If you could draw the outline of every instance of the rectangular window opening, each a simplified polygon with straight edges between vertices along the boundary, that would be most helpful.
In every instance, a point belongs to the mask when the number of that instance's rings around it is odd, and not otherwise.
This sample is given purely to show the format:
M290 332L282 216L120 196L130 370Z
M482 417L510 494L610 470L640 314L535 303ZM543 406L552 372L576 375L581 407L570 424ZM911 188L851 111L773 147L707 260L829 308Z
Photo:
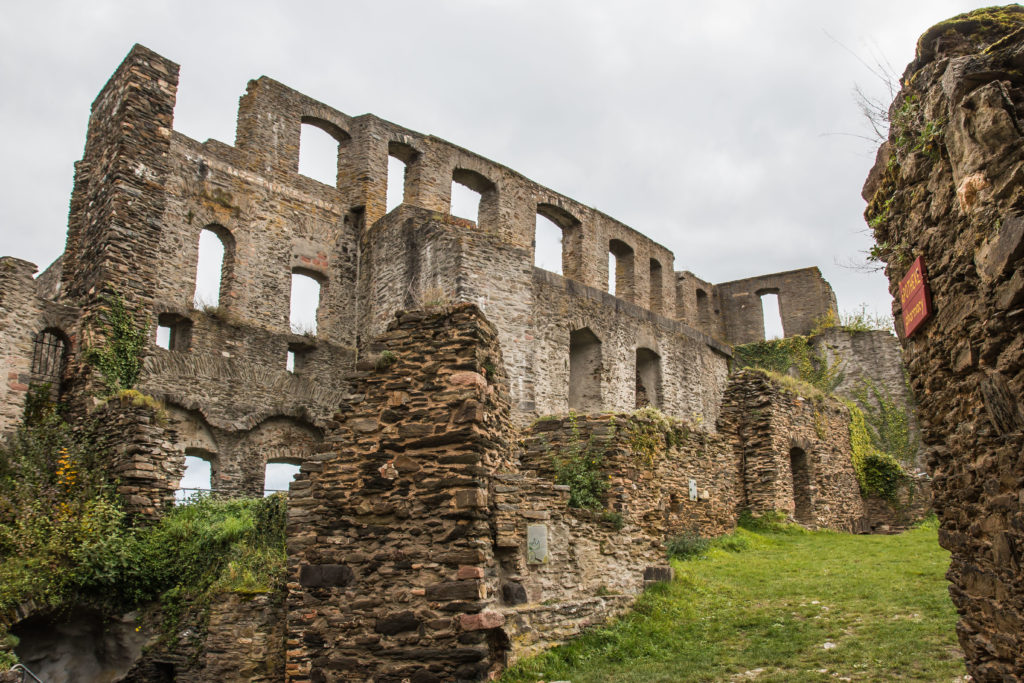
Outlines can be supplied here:
M776 339L780 339L784 337L784 332L780 309L778 293L766 293L761 295L761 300L764 324L764 338L767 340Z

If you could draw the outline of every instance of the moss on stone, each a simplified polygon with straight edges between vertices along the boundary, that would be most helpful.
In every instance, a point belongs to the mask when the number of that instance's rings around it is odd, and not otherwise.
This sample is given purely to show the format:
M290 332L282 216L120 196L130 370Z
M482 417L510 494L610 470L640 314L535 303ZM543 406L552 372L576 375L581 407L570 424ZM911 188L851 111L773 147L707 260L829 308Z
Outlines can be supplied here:
M1017 4L1003 6L996 6L978 9L958 15L934 25L921 35L917 43L915 65L919 68L936 57L935 42L938 38L960 36L963 48L954 48L954 54L968 54L992 47L1008 35L1024 28L1024 7ZM944 50L944 56L954 56L947 54Z

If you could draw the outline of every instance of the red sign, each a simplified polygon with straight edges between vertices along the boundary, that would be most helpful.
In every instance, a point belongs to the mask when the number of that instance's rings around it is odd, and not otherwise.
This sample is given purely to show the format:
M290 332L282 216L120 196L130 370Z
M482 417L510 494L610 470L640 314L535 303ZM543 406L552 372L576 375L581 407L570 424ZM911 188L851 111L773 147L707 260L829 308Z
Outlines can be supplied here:
M899 286L904 332L904 337L910 337L933 314L931 296L927 282L925 269L922 257L918 257L913 263L910 269L900 282Z

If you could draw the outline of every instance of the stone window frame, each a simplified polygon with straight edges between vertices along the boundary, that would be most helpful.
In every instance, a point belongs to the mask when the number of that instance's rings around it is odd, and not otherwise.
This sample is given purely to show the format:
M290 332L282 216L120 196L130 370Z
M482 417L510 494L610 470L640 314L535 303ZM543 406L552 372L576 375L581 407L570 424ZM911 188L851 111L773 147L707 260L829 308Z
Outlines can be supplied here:
M209 232L215 235L222 245L223 253L221 260L217 302L205 304L218 308L226 307L233 284L236 253L236 242L233 234L230 229L219 223L212 222L201 227L195 239L197 243L195 280L192 299L194 308L198 309L197 302L199 283L199 264L202 258L199 246L203 232Z
M609 272L608 285L608 291L611 292L611 283L614 278L615 286L614 296L631 303L635 303L635 250L629 243L617 238L611 238L608 242L608 253L614 257L615 267L614 272Z
M536 207L535 213L547 219L556 225L562 232L561 244L562 248L561 261L563 277L574 280L582 281L583 273L583 229L582 222L574 215L565 209L548 202L539 202ZM536 248L536 228L532 247Z
M193 322L191 318L174 312L162 312L157 315L157 322L155 340L159 338L161 328L169 329L168 345L164 347L160 345L158 341L153 342L159 347L174 352L187 352L191 349L192 339Z
M343 128L337 124L312 114L305 114L300 116L299 129L298 151L301 155L303 132L303 126L310 126L318 129L327 134L336 141L337 145L334 183L323 183L341 190L341 179L345 153L352 140L352 136ZM296 158L296 172L298 172L298 158ZM322 182L315 178L309 178L317 182ZM305 175L300 173L304 177L311 177Z

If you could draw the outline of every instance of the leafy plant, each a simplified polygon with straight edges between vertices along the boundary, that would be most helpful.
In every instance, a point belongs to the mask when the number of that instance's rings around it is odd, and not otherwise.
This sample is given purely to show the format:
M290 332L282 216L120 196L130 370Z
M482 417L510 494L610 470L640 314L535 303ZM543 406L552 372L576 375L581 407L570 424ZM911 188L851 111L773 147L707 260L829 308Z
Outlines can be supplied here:
M219 591L262 592L283 586L285 563L284 529L286 504L282 496L250 500L219 501L204 499L176 508L150 527L132 526L104 468L109 456L93 425L87 421L70 425L49 398L47 386L35 387L27 397L23 420L7 443L0 447L0 614L28 600L59 610L85 605L109 614L121 614L149 601L160 600L169 621L168 632L172 632L176 605L199 605L211 595ZM14 664L7 652L0 648L0 669Z
M703 556L711 548L711 540L692 532L689 532L682 535L671 538L666 543L666 552L669 559L683 560Z
M879 451L889 454L902 464L911 465L914 461L918 447L917 440L910 430L908 408L898 403L884 387L880 387L869 378L865 377L861 381L855 397L864 415L865 423L872 445Z
M144 327L139 326L127 308L123 298L119 293L105 294L101 297L106 306L99 312L99 329L103 338L103 345L87 348L83 354L84 360L99 371L109 394L121 390L134 388L138 380L142 365L142 356L146 342L146 332Z
M851 402L848 406L850 413L850 431L852 458L855 473L862 491L865 495L875 495L892 502L896 502L900 486L907 481L907 476L902 466L892 455L880 451L874 446L867 426L864 412Z
M568 418L570 426L570 438L562 452L552 454L556 483L569 486L570 494L568 505L575 508L592 509L602 508L604 504L604 495L609 488L608 477L600 468L605 456L605 447L593 433L585 441L580 431L575 413L570 413Z

